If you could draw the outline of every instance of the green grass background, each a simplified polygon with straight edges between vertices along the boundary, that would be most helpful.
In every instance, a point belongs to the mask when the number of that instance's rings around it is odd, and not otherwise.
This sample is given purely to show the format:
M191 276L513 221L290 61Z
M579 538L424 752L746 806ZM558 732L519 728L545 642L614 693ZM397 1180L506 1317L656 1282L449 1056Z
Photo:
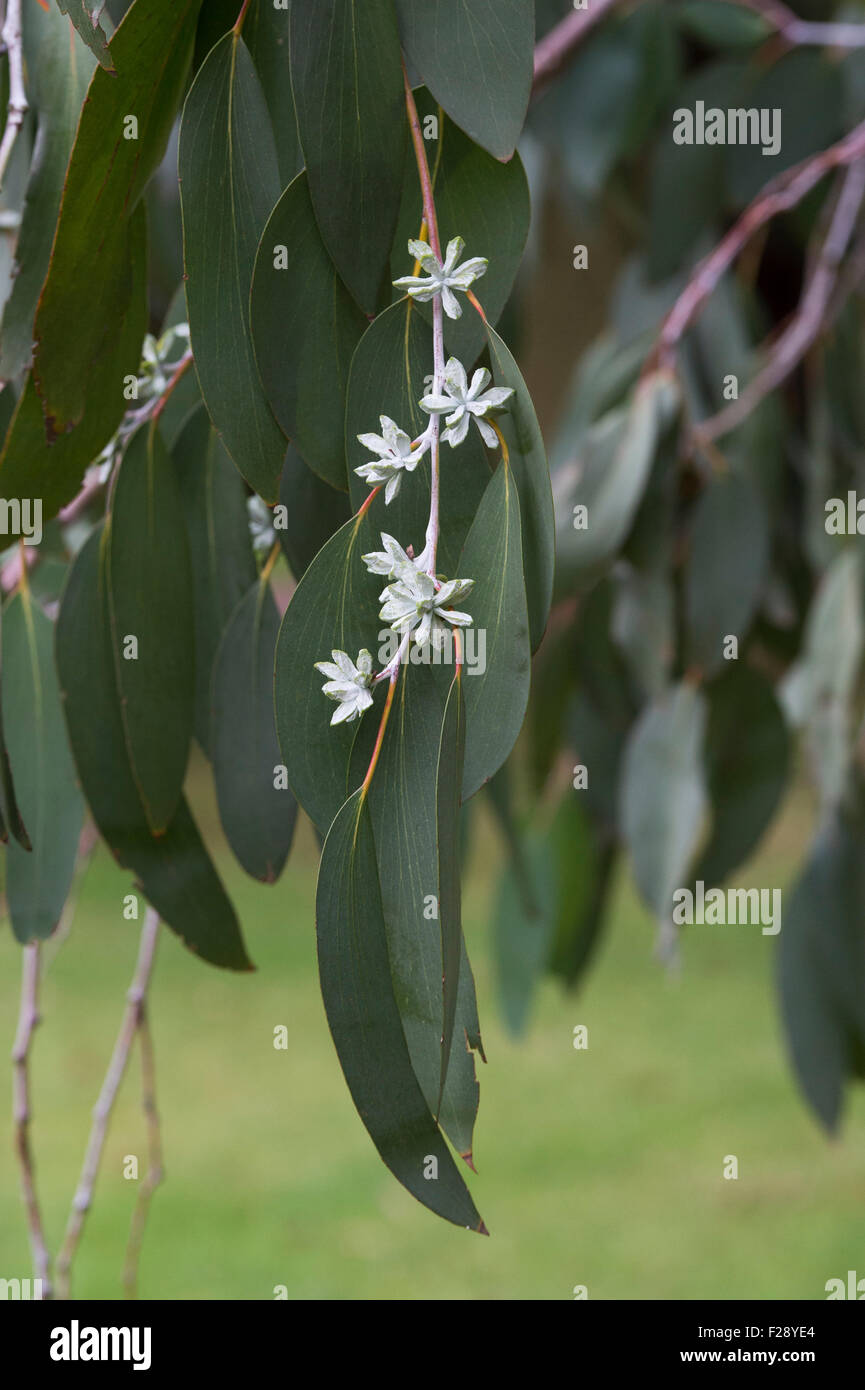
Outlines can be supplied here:
M695 928L685 940L681 974L668 977L652 959L653 927L624 873L617 884L610 926L594 971L576 998L544 982L527 1037L515 1043L499 1025L491 975L488 914L501 851L488 821L477 826L466 890L465 921L477 979L488 1065L481 1067L481 1103L475 1146L478 1178L467 1175L492 1237L485 1239L445 1224L415 1204L383 1168L351 1104L328 1033L316 977L313 913L316 851L306 824L281 884L262 889L233 867L209 812L207 830L242 918L257 973L242 978L195 961L166 929L161 938L151 1004L167 1178L155 1196L141 1260L141 1295L158 1299L267 1299L283 1284L292 1298L434 1299L571 1299L574 1285L585 1284L590 1298L823 1298L826 1279L865 1269L865 1097L852 1095L841 1140L828 1143L801 1102L784 1056L772 985L774 941L753 928ZM122 920L122 898L130 883L100 848L84 883L72 933L55 955L48 945L42 1025L35 1042L33 1135L48 1233L56 1250L77 1179L94 1103L117 1030L136 954L136 925ZM74 1294L117 1299L135 1184L122 1176L124 1154L146 1155L135 1057L116 1111L77 1267ZM808 829L807 813L796 795L757 860L735 879L742 885L787 886ZM27 1277L29 1260L4 1103L0 1155L0 1276ZM0 1013L4 1052L11 1046L17 1009L18 952L7 929L0 934ZM571 1034L577 1022L589 1026L589 1051L574 1051ZM739 1158L739 1180L722 1179L724 1156ZM288 1051L273 1049L273 1028L288 1027Z

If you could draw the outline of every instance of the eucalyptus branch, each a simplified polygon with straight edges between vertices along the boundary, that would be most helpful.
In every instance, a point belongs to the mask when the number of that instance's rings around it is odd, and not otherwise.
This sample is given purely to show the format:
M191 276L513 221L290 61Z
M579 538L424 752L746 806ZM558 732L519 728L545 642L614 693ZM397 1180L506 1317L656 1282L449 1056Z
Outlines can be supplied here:
M45 1238L35 1179L35 1168L29 1133L31 1114L29 1069L30 1050L34 1032L40 1021L38 1002L40 967L40 944L34 941L22 948L22 975L19 1019L12 1053L13 1075L13 1119L15 1130L15 1145L20 1168L21 1191L26 1211L35 1278L42 1280L42 1298L51 1298L51 1264Z
M127 1066L132 1046L141 1026L146 996L153 967L160 918L152 908L148 907L142 929L137 962L132 982L127 995L127 1006L103 1085L93 1113L93 1122L77 1190L74 1197L62 1247L57 1260L57 1297L69 1298L71 1269L92 1200L113 1107Z
M8 164L28 107L23 76L23 58L21 16L22 0L7 0L5 18L0 37L0 42L8 55L9 65L9 95L6 125L0 145L0 189L3 185Z
M710 254L699 263L694 273L663 322L655 348L646 364L673 367L675 363L675 350L682 337L702 310L723 276L754 234L774 217L793 208L833 169L850 165L865 156L865 121L836 144L781 173L769 183L747 208Z
M860 159L846 171L828 231L817 256L795 315L776 341L765 365L739 397L714 416L696 425L693 431L696 443L714 440L728 433L742 422L766 396L779 387L797 366L819 335L865 196L865 160Z
M141 1058L142 1106L146 1124L148 1141L148 1170L138 1189L126 1253L123 1280L127 1298L134 1300L137 1296L139 1263L144 1234L153 1194L164 1177L160 1126L156 1100L154 1052L145 1001L142 1000L138 1027Z
M790 46L827 46L843 48L856 48L865 46L865 25L830 22L815 22L802 19L780 0L732 0L732 2L757 14Z
M539 95L546 87L565 67L590 30L619 4L622 0L591 0L588 8L574 11L559 22L535 47L532 92L533 98Z

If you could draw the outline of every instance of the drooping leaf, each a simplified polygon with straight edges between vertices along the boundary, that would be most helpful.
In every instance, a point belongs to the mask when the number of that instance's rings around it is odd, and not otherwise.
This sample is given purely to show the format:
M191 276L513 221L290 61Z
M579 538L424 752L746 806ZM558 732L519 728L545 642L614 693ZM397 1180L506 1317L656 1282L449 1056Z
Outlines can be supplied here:
M129 763L116 680L111 624L108 609L106 534L101 527L92 534L74 561L63 597L56 632L56 663L70 743L81 787L100 832L120 866L134 873L141 890L162 918L192 952L215 965L236 970L251 970L235 913L202 842L185 800L181 802L164 835L152 837Z
M347 777L356 724L329 725L335 707L321 692L323 677L314 669L317 661L331 661L331 649L345 650L354 662L361 648L368 648L375 658L376 635L382 626L378 616L380 586L365 568L361 556L381 546L378 522L384 509L380 492L369 506L342 527L319 552L300 581L285 614L278 639L275 666L275 700L277 733L289 782L298 801L324 836L348 794Z
M702 757L706 710L705 698L696 687L683 683L669 690L660 700L646 707L631 733L625 753L621 790L621 817L623 833L631 858L635 880L645 901L663 921L669 921L673 908L673 892L686 884L686 874L699 837L706 804Z
M673 586L666 574L644 573L623 561L616 575L616 601L613 617L612 633L636 686L650 699L657 697L667 685L675 648L675 608Z
M460 235L466 244L465 257L482 256L490 259L486 274L472 287L491 325L497 323L508 300L525 250L531 216L528 182L518 154L505 165L480 148L443 114L423 87L414 93L433 179L439 233L443 251L451 239ZM423 213L419 178L414 158L406 160L405 185L391 261L392 281L413 271L406 242L418 236ZM475 360L487 341L483 319L465 298L458 296L463 312L458 320L444 319L446 349L468 367ZM432 323L432 305L416 304L416 308L427 321Z
M650 476L658 444L674 417L678 402L678 389L667 371L658 371L646 376L638 385L629 408L610 412L588 430L580 445L580 456L557 472L554 482L557 518L556 548L561 575L566 586L593 580L626 538Z
M112 38L111 52L115 73L97 67L89 87L67 173L60 217L35 322L34 372L49 437L58 436L78 425L90 402L99 360L116 352L118 317L126 312L134 282L129 263L130 219L146 185L164 155L188 69L200 0L136 0ZM98 249L98 274L93 274L94 250Z
M253 877L270 884L278 879L290 850L298 808L291 791L277 785L277 769L281 761L274 720L273 687L274 654L280 618L267 580L255 583L236 608L224 632L214 664L211 690L213 763L220 817L227 839L243 868Z
M443 1008L441 1082L436 1114L440 1113L451 1057L458 1003L460 964L464 948L461 920L460 835L460 814L466 731L462 673L462 665L458 663L445 704L437 762L436 783L436 801L438 884L437 899L441 933L441 949ZM461 1061L457 1053L455 1065Z
M555 865L547 839L540 832L528 832L511 852L501 877L496 894L492 938L498 997L504 1021L511 1034L517 1038L525 1031L534 992L547 964L556 915Z
M180 801L192 729L195 687L193 598L189 548L176 478L155 423L140 428L128 445L115 482L108 535L108 574L114 655L124 731L131 766L153 834L162 834L170 823Z
M741 646L764 591L769 566L769 540L767 510L759 493L744 474L731 472L714 480L701 497L696 511L691 540L691 554L687 572L686 602L692 660L710 673L724 662L724 639L734 635Z
M69 24L54 7L44 9L25 4L22 14L24 56L27 67L30 105L35 109L38 122L24 208L15 250L15 276L0 329L0 381L14 378L30 365L32 358L33 328L39 294L47 271L68 161L73 144L81 107L93 69L93 59L71 31Z
M532 80L534 40L534 5L531 0L498 0L493 7L484 0L462 0L458 3L431 3L427 0L396 0L402 44L414 68L453 120L474 140L498 159L509 159L520 135L527 108Z
M32 846L17 802L3 726L2 715L2 684L0 684L0 841L7 844L10 832L23 849L29 851ZM2 639L0 639L0 666L2 666Z
M712 829L694 876L708 885L718 884L752 853L777 808L789 775L790 735L771 686L763 676L736 661L707 688L708 712L705 743L709 801L712 809Z
M268 401L280 425L318 475L334 487L346 488L344 433L345 398L352 355L368 323L339 278L323 244L310 201L308 179L305 171L290 184L276 205L264 229L255 263L251 295L251 321L257 363Z
M578 793L568 792L562 800L550 831L550 842L556 868L557 902L556 925L549 958L549 969L570 989L575 989L583 979L594 958L606 920L610 886L617 855L615 843L594 824Z
M385 926L370 813L362 788L352 795L336 817L325 842L318 879L316 918L320 980L329 1026L352 1099L382 1159L406 1189L433 1212L458 1225L484 1233L485 1228L427 1104L414 1073L392 988Z
M2 655L4 669L13 677L2 684L3 726L16 789L32 848L29 852L13 841L8 844L6 864L6 896L14 935L21 944L47 938L58 925L72 880L83 816L83 804L70 754L53 657L53 624L34 600L28 588L21 589L6 606L3 616Z
M290 76L289 43L290 18L288 8L275 6L271 0L253 0L243 26L243 36L261 81L271 119L277 152L281 186L286 187L302 169L304 161L298 134Z
M804 709L814 766L823 802L827 806L837 805L843 793L852 749L853 698L865 644L865 620L862 590L862 556L857 550L848 547L838 555L824 576L809 610L803 642L802 663Z
M279 508L275 518L275 530L295 580L300 579L318 552L336 531L351 518L350 503L345 494L329 486L310 469L294 447L288 445L279 488Z
M257 576L249 532L245 493L241 480L212 425L203 404L189 416L171 452L186 523L192 577L194 612L195 698L194 730L201 748L209 754L211 713L210 696L211 675L218 645L231 614Z
M102 25L102 14L105 7L92 0L56 0L61 13L68 16L87 46L102 66L110 72L114 71L113 53L109 48L109 37Z
M782 1018L795 1072L806 1098L828 1131L836 1131L840 1121L846 1080L865 1077L865 937L862 926L865 903L865 870L862 852L863 820L861 804L830 812L820 830L784 918L779 940L778 981Z
M492 327L487 328L494 385L513 389L514 393L498 422L508 446L510 463L519 495L524 573L532 652L537 650L546 627L552 595L555 553L553 501L545 446L526 384L508 348Z
M432 332L408 299L388 308L368 328L354 354L348 388L345 422L350 495L356 509L369 494L369 485L355 474L356 467L370 461L371 454L358 440L359 433L380 433L380 415L391 417L412 439L422 435L430 419L419 407L420 398L431 388L433 367ZM465 539L489 480L489 468L479 434L473 428L466 441L455 450L443 444L440 450L440 535L436 568L452 577ZM412 544L417 555L422 550L430 506L430 459L428 453L410 476L405 477L397 496L383 511L385 519L382 528L399 538L402 544Z
M474 623L466 634L467 650L474 641L476 657L483 650L485 659L470 665L465 679L466 743L463 801L475 793L500 768L519 735L527 706L530 675L530 649L522 553L519 496L510 465L502 460L488 485L463 548L458 570L459 576L476 582L467 604Z
M341 278L364 311L374 313L390 297L387 273L390 250L400 203L407 124L399 39L391 0L320 0L314 5L292 5L290 15L291 78L299 133L309 179L309 188L322 238Z
M203 396L214 424L241 473L266 502L275 503L286 442L263 392L250 337L249 293L259 239L280 192L276 147L261 84L243 40L233 30L216 44L198 72L184 105L180 134L179 163L187 298L192 348Z

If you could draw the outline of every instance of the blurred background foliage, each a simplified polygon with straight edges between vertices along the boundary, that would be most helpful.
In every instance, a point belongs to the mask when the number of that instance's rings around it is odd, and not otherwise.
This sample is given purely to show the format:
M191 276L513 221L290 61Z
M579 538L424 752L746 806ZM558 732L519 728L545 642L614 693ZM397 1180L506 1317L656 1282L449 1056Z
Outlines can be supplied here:
M755 232L677 344L675 372L645 373L666 316L704 258L773 176L826 149L865 119L865 50L786 45L752 9L715 0L647 0L615 6L532 105L520 150L532 194L532 230L517 284L499 326L526 375L548 443L557 513L558 559L554 613L534 666L529 725L509 765L466 812L465 927L477 977L486 1056L476 1156L492 1240L459 1245L389 1180L346 1099L317 993L312 925L317 845L305 820L280 886L267 890L241 875L221 835L206 762L193 762L188 794L245 925L257 974L239 979L200 969L168 939L162 942L152 1002L168 1180L155 1201L141 1269L144 1296L266 1298L282 1283L292 1297L566 1297L581 1283L593 1298L822 1297L826 1280L862 1263L865 1101L851 1091L841 1139L829 1144L800 1097L837 1133L847 1084L865 1065L865 882L861 881L862 564L859 539L826 534L825 501L865 487L862 294L865 236L858 214L817 332L795 368L731 431L701 444L696 426L723 410L725 377L747 384L763 369L799 305L839 198L838 173ZM35 1072L43 1194L49 1231L59 1232L136 948L118 909L125 881L101 847L85 872L72 934L49 962ZM81 1296L113 1297L132 1203L121 1160L144 1143L133 1083L117 1114L77 1276ZM669 888L696 882L784 888L784 925L777 939L750 927L668 929ZM183 318L176 294L183 275L175 133L149 193L151 332ZM671 113L701 100L709 106L781 108L783 140L776 158L747 146L675 146ZM28 1264L7 1145L0 1152L2 1269ZM46 533L58 552L33 574L37 594L56 598L65 568L60 529ZM7 932L0 943L4 1017L14 1017L17 949ZM802 18L865 22L863 6L797 2ZM3 192L3 206L19 204L28 160L23 139ZM572 10L566 0L536 0L539 39ZM284 601L293 581L284 562L274 578ZM739 1181L721 1178L727 1154L739 1157ZM738 636L738 661L723 660L723 637ZM577 1024L589 1027L588 1051L571 1046ZM272 1029L287 1026L288 1051L273 1050ZM587 534L572 525L581 504L593 519ZM579 764L590 769L586 791L571 784ZM175 425L194 401L177 394Z

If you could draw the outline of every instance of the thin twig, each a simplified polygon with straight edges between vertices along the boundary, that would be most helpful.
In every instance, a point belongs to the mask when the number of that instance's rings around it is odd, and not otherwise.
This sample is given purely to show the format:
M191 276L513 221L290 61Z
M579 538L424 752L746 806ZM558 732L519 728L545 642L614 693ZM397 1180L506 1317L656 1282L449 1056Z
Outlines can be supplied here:
M144 1234L153 1194L162 1181L164 1175L160 1126L156 1100L154 1054L146 1004L142 1001L138 1028L141 1056L142 1107L146 1122L148 1145L148 1170L138 1190L126 1253L123 1280L126 1297L133 1300L137 1297L139 1263Z
M91 1205L110 1118L119 1088L127 1066L131 1049L141 1023L146 995L153 966L160 918L152 908L148 907L141 933L138 958L131 986L127 994L127 1006L105 1079L93 1113L93 1122L77 1190L74 1197L63 1243L57 1262L58 1297L69 1298L71 1266L80 1241L87 1214Z
M785 329L778 337L764 366L739 397L715 415L695 426L693 432L698 443L722 437L746 419L763 399L782 384L793 371L820 334L830 299L837 282L840 266L849 245L865 194L865 161L859 160L846 171L827 235L823 242L795 314Z
M622 0L591 0L588 8L574 11L558 23L535 47L532 98L536 97L565 67L588 32Z
M834 168L850 165L865 156L865 121L835 145L783 172L770 182L748 207L709 255L701 261L662 324L657 343L647 365L673 366L676 346L713 293L722 277L753 235L773 217L794 207Z
M3 184L8 163L28 107L23 76L23 60L21 14L22 0L7 0L6 13L0 37L4 50L8 53L9 71L9 95L7 121L0 146L0 189Z
M22 975L19 1018L12 1054L13 1074L13 1120L15 1128L15 1144L20 1167L21 1189L27 1217L34 1273L41 1282L42 1298L51 1298L51 1262L45 1239L35 1180L35 1167L29 1136L31 1113L29 1071L30 1048L34 1032L40 1021L38 998L40 967L39 942L32 942L22 948Z
M732 0L737 4L757 14L790 46L828 46L840 48L856 48L865 46L865 25L830 22L813 22L802 19L780 0Z

